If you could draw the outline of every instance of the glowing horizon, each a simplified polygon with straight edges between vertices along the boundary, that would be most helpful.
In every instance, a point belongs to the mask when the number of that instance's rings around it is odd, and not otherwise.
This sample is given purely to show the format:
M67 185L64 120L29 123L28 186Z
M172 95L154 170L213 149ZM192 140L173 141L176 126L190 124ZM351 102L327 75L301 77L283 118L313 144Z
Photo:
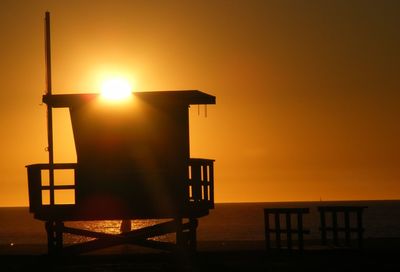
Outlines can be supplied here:
M218 106L207 108L207 119L201 106L190 106L190 156L215 158L215 202L260 201L339 200L362 199L400 199L400 131L399 120L400 82L398 78L398 33L400 1L361 1L356 6L348 1L318 2L305 1L300 4L289 5L281 1L236 1L229 5L222 1L199 1L194 4L171 0L167 6L161 1L118 1L115 5L105 1L98 1L95 6L91 1L46 1L3 1L0 30L7 41L2 43L2 87L1 98L2 152L0 191L3 191L0 206L28 205L27 176L24 165L47 161L46 107L40 105L45 84L44 71L43 6L52 10L52 80L54 93L89 93L98 95L99 101L93 105L118 114L127 110L140 111L143 101L135 94L140 91L197 89L218 97ZM54 107L54 156L57 163L76 161L73 133L68 109ZM127 79L133 91L132 100L104 100L100 94L102 82L113 77Z

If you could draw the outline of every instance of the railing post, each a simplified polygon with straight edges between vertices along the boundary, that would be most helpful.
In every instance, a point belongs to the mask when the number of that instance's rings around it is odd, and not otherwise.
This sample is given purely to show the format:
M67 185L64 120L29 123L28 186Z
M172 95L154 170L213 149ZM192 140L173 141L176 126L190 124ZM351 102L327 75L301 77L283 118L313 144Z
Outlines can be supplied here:
M326 245L327 243L327 236L326 225L325 210L322 208L320 208L319 211L320 211L320 215L321 231L321 241L322 245Z
M287 212L286 215L286 224L287 240L287 246L290 251L292 248L292 237L291 220L291 216L290 212Z
M344 211L345 229L345 242L348 247L351 243L351 234L350 217L350 212L351 211L347 210L345 211Z
M201 198L201 166L199 162L195 161L196 162L192 162L192 191L193 197L195 201L199 201Z
M210 163L210 202L212 206L210 207L213 208L214 208L214 164L212 160Z
M202 191L202 200L208 200L208 179L207 170L208 166L205 162L201 168L202 168L203 176L202 174L203 178L201 181Z
M357 211L357 226L358 240L358 244L359 248L362 248L363 246L363 228L362 215L363 209L361 208L360 207Z
M276 240L276 244L277 248L281 248L281 237L280 220L280 215L278 211L276 211L275 214L275 226Z
M337 246L338 246L339 242L338 244L338 230L337 217L337 213L338 212L334 211L332 213L332 221L333 237L334 245Z
M304 241L303 234L303 214L304 213L300 212L297 214L298 222L297 228L298 230L298 236L299 250L303 250L304 246L304 244L303 239Z
M270 238L270 228L269 213L268 211L264 209L264 218L265 236L265 245L266 249L270 249L271 245Z

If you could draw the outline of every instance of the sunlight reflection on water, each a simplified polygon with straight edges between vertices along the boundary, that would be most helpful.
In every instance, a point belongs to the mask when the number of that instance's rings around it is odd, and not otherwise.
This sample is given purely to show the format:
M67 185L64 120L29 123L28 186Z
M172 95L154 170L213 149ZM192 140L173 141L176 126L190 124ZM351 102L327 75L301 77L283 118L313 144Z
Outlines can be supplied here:
M69 227L88 230L96 232L106 233L111 234L120 234L121 220L105 220L103 221L80 221L67 223L65 224ZM132 230L139 229L149 226L168 221L164 220L150 219L152 220L131 220L131 226ZM64 234L64 239L65 243L79 243L87 241L93 240L94 238L80 236L68 234ZM173 241L175 238L174 234L167 234L151 238L151 240L164 241Z

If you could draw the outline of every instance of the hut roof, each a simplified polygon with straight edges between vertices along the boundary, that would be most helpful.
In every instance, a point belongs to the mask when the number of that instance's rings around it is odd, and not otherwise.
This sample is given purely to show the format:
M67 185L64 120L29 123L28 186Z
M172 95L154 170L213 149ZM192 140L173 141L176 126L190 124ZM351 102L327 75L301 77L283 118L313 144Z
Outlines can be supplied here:
M182 91L165 91L143 92L133 92L134 96L141 99L152 103L181 104L191 105L198 104L216 104L216 97L197 90L184 90ZM86 103L99 97L101 94L89 93L84 94L61 94L43 95L43 102L53 107L67 107L76 106L83 103Z

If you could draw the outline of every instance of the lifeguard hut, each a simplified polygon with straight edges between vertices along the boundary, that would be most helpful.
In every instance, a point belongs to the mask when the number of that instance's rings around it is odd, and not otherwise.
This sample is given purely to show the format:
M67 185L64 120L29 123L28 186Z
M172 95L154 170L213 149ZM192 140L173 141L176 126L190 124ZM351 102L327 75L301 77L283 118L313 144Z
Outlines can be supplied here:
M30 211L36 219L44 221L47 233L49 253L59 252L68 253L82 253L115 245L127 243L158 249L173 250L180 247L196 249L196 231L199 217L207 215L214 206L214 173L213 160L190 158L189 131L189 106L199 104L215 104L215 97L196 90L176 91L134 92L131 99L120 106L103 103L99 94L51 94L51 87L43 97L43 102L48 106L49 152L49 163L27 165ZM53 108L69 108L77 158L77 163L54 163L52 156L52 121L51 112ZM158 224L118 234L111 234L66 226L68 221L107 220L125 220L143 219L166 219ZM96 239L73 245L63 245L63 233L95 238ZM58 184L56 171L73 171L73 180L68 183ZM73 203L58 203L58 194L68 191L73 194ZM174 232L177 236L174 242L157 241L152 238ZM42 177L49 175L49 180L45 182Z

